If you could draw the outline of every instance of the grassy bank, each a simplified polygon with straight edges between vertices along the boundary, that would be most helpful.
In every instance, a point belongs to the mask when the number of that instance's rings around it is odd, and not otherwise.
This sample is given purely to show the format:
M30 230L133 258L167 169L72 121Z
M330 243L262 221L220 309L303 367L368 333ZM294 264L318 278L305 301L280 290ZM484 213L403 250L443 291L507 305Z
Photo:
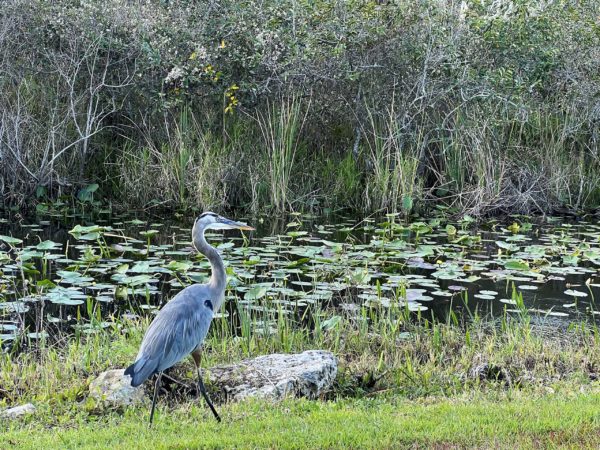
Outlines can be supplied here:
M319 2L269 1L262 3L223 1L217 9L210 0L178 3L147 0L72 1L10 0L0 4L0 179L3 204L19 208L37 206L41 212L58 201L73 203L102 199L125 208L174 208L270 210L353 209L363 211L409 211L443 203L471 215L550 212L565 206L575 210L600 206L597 101L600 86L597 51L600 40L597 18L600 9L596 1L462 1Z
M273 405L260 402L246 402L221 408L225 420L217 425L205 409L192 404L161 413L152 429L147 426L147 409L130 410L124 416L112 415L89 422L61 425L48 429L32 421L28 424L14 427L4 434L2 442L10 448L100 448L113 447L142 448L429 448L597 448L600 444L600 393L589 395L575 394L571 396L554 395L538 398L519 395L495 401L485 398L438 399L427 402L416 402L375 399L351 400L324 403L301 400L289 400Z
M268 407L262 402L217 405L226 419L222 425L214 423L209 411L195 399L193 390L172 383L161 401L155 429L146 428L148 408L142 406L122 412L87 398L88 383L103 369L123 367L132 361L148 321L117 320L111 328L41 346L38 351L3 355L0 364L0 404L6 406L32 402L39 408L33 416L1 424L2 442L22 448L65 446L69 448L119 445L140 448L150 446L183 448L198 446L275 447L290 448L418 446L499 447L598 446L600 426L599 389L596 381L600 367L600 342L596 328L580 323L558 331L555 324L533 319L526 313L493 321L477 319L461 326L450 317L448 324L410 319L407 311L392 308L385 311L363 311L356 316L333 316L329 313L312 313L317 325L313 333L282 317L275 332L268 334L261 330L261 316L248 320L236 336L226 320L215 322L205 348L204 366L235 362L247 357L276 352L292 352L315 348L331 349L340 360L339 374L332 391L319 401L287 400ZM177 365L170 375L183 381L195 377L190 361ZM219 404L223 399L212 385L212 396Z

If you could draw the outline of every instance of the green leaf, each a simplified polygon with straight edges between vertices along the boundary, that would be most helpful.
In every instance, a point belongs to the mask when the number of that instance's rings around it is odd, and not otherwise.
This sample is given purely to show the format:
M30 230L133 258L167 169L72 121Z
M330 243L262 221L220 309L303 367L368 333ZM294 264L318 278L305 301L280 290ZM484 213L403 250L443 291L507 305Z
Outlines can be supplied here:
M286 234L289 236L294 237L298 237L303 236L308 234L308 232L306 231L291 231Z
M529 265L527 262L520 260L507 260L504 264L506 269L513 270L529 270Z
M519 246L509 243L502 241L495 241L495 242L497 246L510 252L515 252L519 250Z
M293 268L301 266L309 262L310 262L310 258L304 257L306 258L301 258L292 262L285 267L289 268Z
M255 286L246 292L244 298L247 300L256 300L261 298L265 296L267 292L267 287L263 286Z
M49 240L47 240L38 244L36 247L39 250L49 250L60 247L60 244L57 243Z
M77 196L79 200L80 201L86 203L84 202L89 202L93 201L93 193L97 191L99 187L99 185L95 183L82 188L78 193Z
M324 331L328 331L332 329L337 327L341 321L341 316L337 315L326 320L321 323L321 329Z
M21 239L15 238L10 236L0 235L0 241L2 241L10 245L17 244L19 244L23 242Z
M413 198L409 195L404 195L402 199L402 209L407 212L409 212L412 210L413 204Z
M51 281L47 279L45 279L37 282L36 285L39 288L46 288L51 289L56 287L56 284Z
M102 235L100 234L113 229L109 227L95 225L89 226L82 226L78 224L73 229L68 232L72 235L77 239L86 240L96 240Z

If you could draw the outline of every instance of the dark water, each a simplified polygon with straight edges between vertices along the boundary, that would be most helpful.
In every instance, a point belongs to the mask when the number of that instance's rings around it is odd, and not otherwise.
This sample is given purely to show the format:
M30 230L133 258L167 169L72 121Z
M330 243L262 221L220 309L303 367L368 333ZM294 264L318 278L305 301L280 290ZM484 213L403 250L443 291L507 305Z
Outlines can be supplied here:
M231 316L239 309L297 315L308 308L328 310L330 314L351 314L364 306L380 310L400 306L425 316L446 320L450 311L462 316L493 315L524 309L542 320L566 321L596 318L596 299L600 294L600 224L592 222L565 223L560 217L531 225L524 218L476 225L469 221L455 222L438 217L405 223L393 215L366 220L354 217L297 215L284 218L260 217L235 217L256 226L257 231L243 236L238 232L209 232L208 239L219 248L231 273L225 313ZM36 221L5 220L1 225L0 270L0 337L6 349L16 342L34 342L38 337L77 332L88 333L110 326L123 317L151 313L188 284L205 281L211 271L205 259L194 252L190 244L191 220L177 217L130 217L105 213L86 218L75 216ZM72 233L75 226L91 228Z

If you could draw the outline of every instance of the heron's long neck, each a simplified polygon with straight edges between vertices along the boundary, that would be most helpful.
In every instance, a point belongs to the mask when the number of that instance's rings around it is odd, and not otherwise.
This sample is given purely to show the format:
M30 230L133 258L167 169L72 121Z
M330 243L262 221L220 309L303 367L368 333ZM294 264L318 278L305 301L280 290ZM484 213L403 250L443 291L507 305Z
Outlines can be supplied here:
M193 237L194 245L199 252L206 256L211 264L212 272L208 285L218 294L218 298L211 299L214 303L214 312L218 311L223 300L224 292L226 287L227 279L224 265L221 257L216 249L207 243L204 234L204 229L194 229Z

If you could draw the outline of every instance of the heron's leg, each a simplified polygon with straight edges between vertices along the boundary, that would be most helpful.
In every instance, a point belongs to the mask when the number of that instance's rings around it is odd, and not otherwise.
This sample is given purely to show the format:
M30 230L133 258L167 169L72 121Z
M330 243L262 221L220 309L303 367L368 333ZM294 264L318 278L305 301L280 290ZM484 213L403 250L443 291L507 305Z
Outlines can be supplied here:
M161 372L159 372L155 383L153 399L150 416L149 422L150 426L152 424L155 407L157 399L158 392L160 389L161 379L163 374L162 370Z
M215 418L219 422L221 422L221 419L207 393L201 376L200 362L201 356L200 351L196 350L191 353L196 364L198 375L198 387L204 398L211 410Z
M221 419L215 408L212 403L207 393L201 377L201 374L199 366L198 369L198 382L199 388L203 396L215 417L215 419L220 423Z

